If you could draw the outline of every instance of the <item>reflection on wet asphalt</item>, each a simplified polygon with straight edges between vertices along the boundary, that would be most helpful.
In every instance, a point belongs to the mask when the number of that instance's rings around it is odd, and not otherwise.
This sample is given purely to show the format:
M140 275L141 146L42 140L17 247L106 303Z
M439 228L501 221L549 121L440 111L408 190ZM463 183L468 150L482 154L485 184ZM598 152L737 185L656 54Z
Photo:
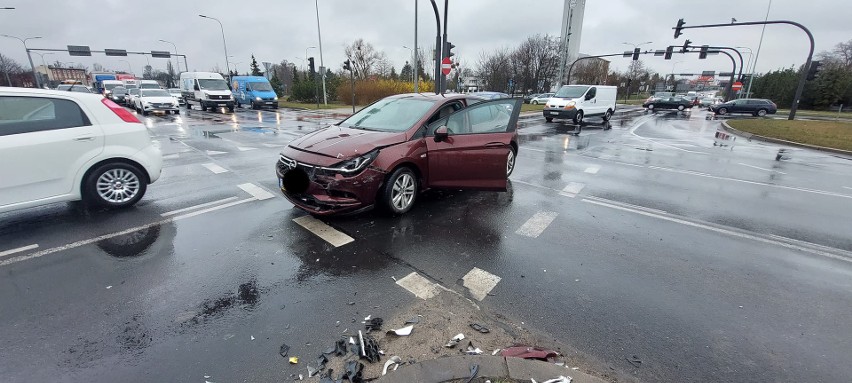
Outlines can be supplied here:
M454 189L424 191L409 214L393 217L378 211L321 220L356 241L337 248L292 221L306 214L279 197L273 168L279 149L293 139L340 119L328 112L241 109L234 113L190 111L183 114L142 118L164 150L166 169L139 205L124 211L88 211L78 204L60 204L0 215L0 251L38 245L27 253L44 255L0 266L0 334L4 352L0 364L2 381L205 381L282 381L305 368L289 365L276 353L282 342L292 346L291 354L307 357L321 351L342 332L360 328L360 319L370 314L387 318L418 299L394 282L414 271L473 300L462 278L475 267L502 278L480 303L483 311L529 327L582 351L574 361L589 370L645 381L751 381L842 381L852 373L844 358L852 347L836 334L852 333L848 320L850 266L843 258L852 248L847 228L852 211L852 162L836 156L796 149L779 153L779 147L718 136L719 123L704 112L629 112L606 123L594 118L579 126L565 121L546 123L538 115L520 120L518 164L504 193ZM277 197L258 201L240 186L249 183ZM634 354L646 362L638 370L623 361ZM532 219L536 216L554 217L550 224ZM524 224L535 236L517 234ZM22 255L0 256L0 263Z

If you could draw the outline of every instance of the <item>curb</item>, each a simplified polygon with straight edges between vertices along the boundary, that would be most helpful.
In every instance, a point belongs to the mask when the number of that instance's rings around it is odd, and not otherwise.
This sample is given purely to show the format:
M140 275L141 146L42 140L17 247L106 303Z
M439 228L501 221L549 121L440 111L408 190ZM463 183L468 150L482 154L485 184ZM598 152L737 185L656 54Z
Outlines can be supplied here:
M495 379L504 378L529 381L533 379L540 382L564 376L572 376L572 383L605 383L605 380L562 366L547 362L510 357L465 355L461 356L445 357L400 367L397 371L389 371L387 375L381 377L374 381L378 383L411 382L424 382L437 383L470 378L470 366L476 363L479 367L477 377Z
M845 150L801 143L774 138L757 135L747 132L743 132L731 127L726 121L721 121L724 129L734 134L745 138L751 142L752 139L765 142L785 145L832 153L852 156L852 151Z

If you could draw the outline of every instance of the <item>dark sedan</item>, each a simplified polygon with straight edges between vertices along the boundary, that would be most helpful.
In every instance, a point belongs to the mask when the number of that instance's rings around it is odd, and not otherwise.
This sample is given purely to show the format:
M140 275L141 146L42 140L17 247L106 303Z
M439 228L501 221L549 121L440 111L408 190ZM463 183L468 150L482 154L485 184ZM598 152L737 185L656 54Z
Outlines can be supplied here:
M719 115L723 115L731 113L744 113L762 117L768 114L775 114L777 111L777 105L772 101L764 99L738 99L710 106L710 110Z
M649 110L662 109L675 109L682 111L693 107L693 101L682 97L676 97L654 98L650 98L642 105Z
M394 214L401 214L410 210L421 190L433 188L463 188L498 191L506 191L508 177L514 169L518 146L516 126L522 103L521 99L484 100L471 95L439 95L405 94L387 97L368 106L343 121L294 140L282 151L276 167L281 192L293 204L313 214L320 215L357 212L377 205Z

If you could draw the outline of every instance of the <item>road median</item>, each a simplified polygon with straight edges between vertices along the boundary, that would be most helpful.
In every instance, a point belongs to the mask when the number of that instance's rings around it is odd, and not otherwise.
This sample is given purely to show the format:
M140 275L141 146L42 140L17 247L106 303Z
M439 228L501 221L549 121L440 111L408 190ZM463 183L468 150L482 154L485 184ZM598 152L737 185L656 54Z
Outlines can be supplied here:
M843 154L852 155L852 123L837 121L818 121L759 119L744 119L723 121L725 128L735 134L748 138L762 141L795 146Z

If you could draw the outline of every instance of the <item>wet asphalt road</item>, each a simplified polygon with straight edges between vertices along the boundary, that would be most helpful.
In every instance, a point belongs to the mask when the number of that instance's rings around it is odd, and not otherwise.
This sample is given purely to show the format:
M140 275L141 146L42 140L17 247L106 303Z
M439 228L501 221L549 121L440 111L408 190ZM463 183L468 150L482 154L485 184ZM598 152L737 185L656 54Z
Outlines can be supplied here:
M397 218L374 213L322 220L355 240L337 248L292 221L306 214L279 197L273 168L278 147L337 118L309 112L240 110L234 114L201 112L144 119L162 144L167 159L163 175L137 207L123 211L86 212L79 204L60 204L0 215L0 252L27 246L31 249L0 257L0 376L4 382L65 381L280 381L305 368L289 366L277 353L282 342L292 346L290 353L309 360L368 314L390 317L395 310L418 299L393 281L414 272L468 296L460 278L476 267L503 278L480 303L483 308L575 347L585 367L643 381L794 381L837 382L850 380L852 272L852 160L797 148L775 161L779 146L713 138L719 122L706 120L704 112L637 114L613 121L609 130L592 119L577 136L573 125L526 119L522 124L519 158L509 192L435 191L422 194L412 212ZM275 195L259 198L238 186L250 183Z

